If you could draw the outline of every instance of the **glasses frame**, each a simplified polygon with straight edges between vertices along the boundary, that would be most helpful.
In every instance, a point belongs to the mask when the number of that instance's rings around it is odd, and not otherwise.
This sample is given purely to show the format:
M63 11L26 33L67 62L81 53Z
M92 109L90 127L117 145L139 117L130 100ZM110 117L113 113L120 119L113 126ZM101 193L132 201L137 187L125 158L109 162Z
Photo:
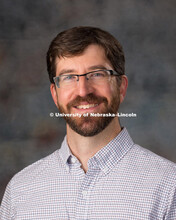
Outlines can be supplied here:
M122 74L118 73L114 70L100 69L93 71L85 73L86 74L77 75L79 74L64 74L60 76L53 77L54 82L57 87L60 88L59 84L59 80L61 77L62 76L69 76L67 75L77 76L77 80L75 81L79 81L79 77L84 76L85 76L88 81L90 79L86 77L88 76L86 75L93 73L95 73L99 71L104 71L109 73L109 76L120 76L125 74Z

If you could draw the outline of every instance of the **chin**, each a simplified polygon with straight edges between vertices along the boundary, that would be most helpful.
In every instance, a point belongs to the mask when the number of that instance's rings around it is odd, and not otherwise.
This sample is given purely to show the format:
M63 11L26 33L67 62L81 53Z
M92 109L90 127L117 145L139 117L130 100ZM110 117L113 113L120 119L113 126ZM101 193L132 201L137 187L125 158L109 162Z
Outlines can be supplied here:
M110 123L110 122L114 119L110 117L108 118L102 118L98 117L100 118L81 118L77 120L67 120L67 123L71 129L80 135L86 137L91 137L96 135L103 131Z

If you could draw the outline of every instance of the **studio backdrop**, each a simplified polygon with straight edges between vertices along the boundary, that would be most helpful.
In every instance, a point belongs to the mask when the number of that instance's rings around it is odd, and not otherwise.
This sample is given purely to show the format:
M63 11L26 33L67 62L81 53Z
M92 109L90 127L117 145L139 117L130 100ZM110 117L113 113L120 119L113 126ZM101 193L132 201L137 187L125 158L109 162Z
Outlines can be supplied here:
M176 89L176 1L154 0L90 0L37 0L33 1L25 0L0 0L0 132L0 201L4 192L6 185L14 174L30 164L59 148L65 134L65 123L62 117L53 117L53 113L58 112L51 97L49 88L50 84L46 67L46 54L50 41L61 31L76 26L95 26L107 30L117 38L123 46L126 58L126 74L129 80L129 85L126 97L118 113L132 114L136 117L120 117L121 126L126 126L135 142L170 160L176 162Z

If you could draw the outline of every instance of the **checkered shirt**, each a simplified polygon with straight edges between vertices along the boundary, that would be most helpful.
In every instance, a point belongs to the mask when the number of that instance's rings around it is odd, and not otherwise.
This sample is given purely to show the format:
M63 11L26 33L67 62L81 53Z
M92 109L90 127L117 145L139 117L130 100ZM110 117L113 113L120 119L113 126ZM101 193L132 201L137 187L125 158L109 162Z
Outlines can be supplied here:
M62 220L67 219L82 220L89 219L94 220L101 219L106 220L110 219L119 220L176 220L176 165L157 155L133 143L125 127L114 139L92 157L88 162L88 170L85 174L79 161L71 154L65 138L62 144L61 149L29 166L14 176L8 185L1 205L0 216L0 220L11 220L15 219L20 220Z

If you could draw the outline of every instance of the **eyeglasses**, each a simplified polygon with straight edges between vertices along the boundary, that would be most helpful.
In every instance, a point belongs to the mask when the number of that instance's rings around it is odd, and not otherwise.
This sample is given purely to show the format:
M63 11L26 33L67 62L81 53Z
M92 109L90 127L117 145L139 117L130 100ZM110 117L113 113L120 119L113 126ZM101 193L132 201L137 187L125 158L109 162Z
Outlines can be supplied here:
M113 70L100 69L102 70L98 70L94 71L79 75L75 74L65 74L55 77L53 77L53 79L55 83L58 88L67 88L76 86L77 82L79 81L79 77L83 76L87 77L86 78L89 82L92 86L92 84L97 85L101 85L108 82L112 76L119 76L124 74L120 74Z

